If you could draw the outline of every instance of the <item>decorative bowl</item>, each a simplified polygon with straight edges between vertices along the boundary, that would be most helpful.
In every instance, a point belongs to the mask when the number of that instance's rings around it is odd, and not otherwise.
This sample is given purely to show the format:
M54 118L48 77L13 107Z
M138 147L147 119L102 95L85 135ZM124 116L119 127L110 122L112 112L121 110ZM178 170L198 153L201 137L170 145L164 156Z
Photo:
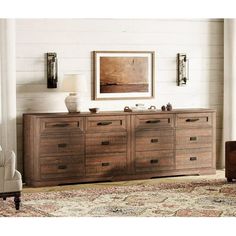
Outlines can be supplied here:
M99 112L99 108L89 108L89 111L92 113L98 113Z

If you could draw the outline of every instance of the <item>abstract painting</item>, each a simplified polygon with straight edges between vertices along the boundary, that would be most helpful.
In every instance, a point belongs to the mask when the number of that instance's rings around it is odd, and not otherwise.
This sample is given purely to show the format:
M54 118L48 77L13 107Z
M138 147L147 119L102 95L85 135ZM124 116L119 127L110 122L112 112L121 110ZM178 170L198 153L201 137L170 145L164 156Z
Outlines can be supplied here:
M94 82L95 86L94 91L94 96L95 100L102 99L118 99L141 98L149 98L153 97L154 81L154 72L153 74L154 67L154 52L148 52L138 51L132 52L108 51L94 51Z

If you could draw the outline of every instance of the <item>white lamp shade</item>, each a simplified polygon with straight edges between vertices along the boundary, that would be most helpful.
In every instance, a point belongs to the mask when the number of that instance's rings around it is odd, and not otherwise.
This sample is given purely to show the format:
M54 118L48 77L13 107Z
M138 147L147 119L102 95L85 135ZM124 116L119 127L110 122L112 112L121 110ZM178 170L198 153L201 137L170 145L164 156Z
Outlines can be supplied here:
M61 91L66 92L74 93L81 92L87 92L87 83L86 76L81 74L65 74L62 82Z

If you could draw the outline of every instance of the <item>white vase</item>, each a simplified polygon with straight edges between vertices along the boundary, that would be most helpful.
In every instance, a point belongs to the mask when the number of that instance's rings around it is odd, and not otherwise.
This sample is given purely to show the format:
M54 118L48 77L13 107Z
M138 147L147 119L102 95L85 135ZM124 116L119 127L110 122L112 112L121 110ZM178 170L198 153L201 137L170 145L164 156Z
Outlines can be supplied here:
M72 113L75 112L80 112L80 101L79 97L77 93L70 93L69 96L68 95L65 99L65 103L68 110L68 112Z

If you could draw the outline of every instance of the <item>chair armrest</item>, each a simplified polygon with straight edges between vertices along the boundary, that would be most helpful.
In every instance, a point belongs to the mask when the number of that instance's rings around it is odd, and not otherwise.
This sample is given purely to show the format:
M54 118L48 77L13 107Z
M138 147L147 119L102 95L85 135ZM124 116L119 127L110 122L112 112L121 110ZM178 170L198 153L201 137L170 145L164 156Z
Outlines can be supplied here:
M8 180L12 179L13 178L15 173L15 169L16 157L14 152L12 150L11 152L7 152L5 158L4 166L5 168L5 179Z

